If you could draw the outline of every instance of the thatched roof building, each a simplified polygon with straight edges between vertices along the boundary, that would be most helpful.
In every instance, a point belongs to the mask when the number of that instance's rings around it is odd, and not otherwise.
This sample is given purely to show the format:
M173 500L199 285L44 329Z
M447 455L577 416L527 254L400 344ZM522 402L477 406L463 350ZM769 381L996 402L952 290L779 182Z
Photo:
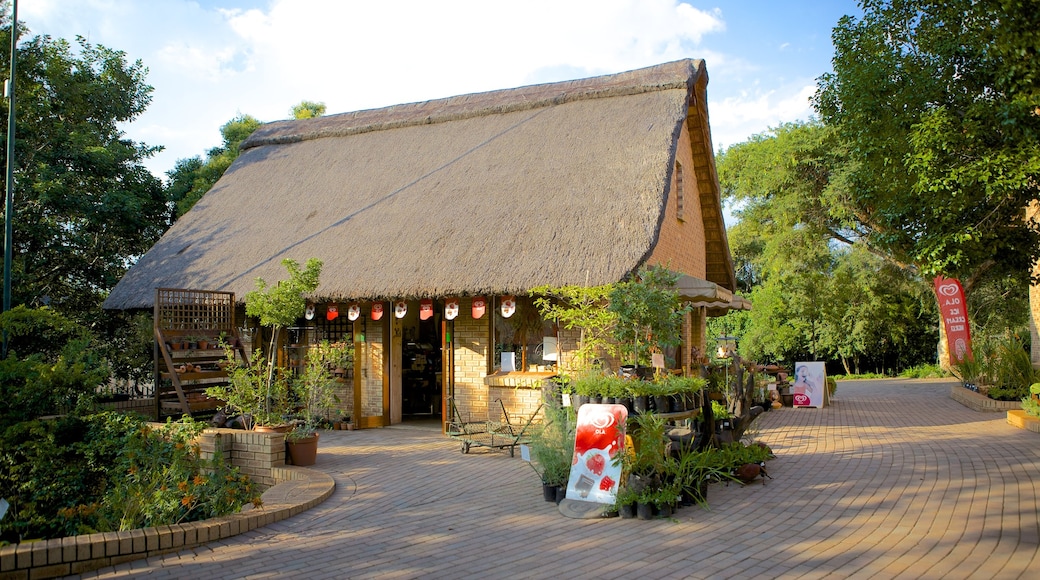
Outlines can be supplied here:
M116 309L151 308L157 286L232 291L241 299L259 277L272 282L286 277L280 260L319 258L325 263L315 300L374 300L472 295L521 294L538 285L614 283L652 258L660 241L680 146L690 148L694 167L687 170L688 207L703 223L703 242L685 251L702 253L703 272L684 272L733 292L735 282L722 216L705 101L707 74L702 60L684 60L615 75L483 93L304 120L281 121L264 125L242 144L240 156L211 190L142 257L112 291L104 307Z

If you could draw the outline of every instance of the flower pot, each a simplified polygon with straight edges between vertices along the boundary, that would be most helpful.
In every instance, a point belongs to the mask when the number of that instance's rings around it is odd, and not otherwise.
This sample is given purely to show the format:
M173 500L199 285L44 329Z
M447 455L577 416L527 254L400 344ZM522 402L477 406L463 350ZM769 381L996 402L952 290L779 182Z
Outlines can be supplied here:
M649 396L633 396L633 412L637 414L643 414L649 412Z
M670 403L671 397L667 395L655 395L653 398L654 403L654 407L657 413L662 414L670 412Z
M634 402L632 397L619 397L616 402L624 406L628 410L629 414L633 414Z
M207 350L210 346L209 341L207 340L199 340L198 343L198 348L201 350Z
M673 412L683 412L687 410L685 396L682 394L675 394L671 396L671 408Z
M650 520L654 518L654 504L650 503L638 502L636 505L636 514L638 519L643 520Z
M291 425L254 425L253 430L257 432L268 433L288 433L291 429Z
M555 502L558 504L566 499L567 487L565 486L559 486L555 488L556 492Z
M571 397L572 405L576 410L580 408L583 404L589 403L589 396L585 395L572 394Z
M659 516L666 518L671 516L673 512L672 505L668 504L664 504L666 505L657 506Z
M546 483L542 484L543 497L544 501L549 502L556 502L556 494L558 486L551 485Z
M621 518L626 519L632 519L636 517L636 504L632 503L624 504L619 507L619 514Z
M591 395L588 402L592 404L601 404L602 402L602 396L598 395Z
M308 466L312 465L316 462L319 434L315 433L313 436L298 438L287 442L290 457L293 465L300 466Z

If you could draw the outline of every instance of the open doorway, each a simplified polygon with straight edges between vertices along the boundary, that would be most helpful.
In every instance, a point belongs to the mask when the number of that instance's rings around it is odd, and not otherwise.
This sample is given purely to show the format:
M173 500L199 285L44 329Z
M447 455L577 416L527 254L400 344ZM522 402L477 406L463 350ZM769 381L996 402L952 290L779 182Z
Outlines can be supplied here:
M422 305L417 301L408 304L408 313L399 320L401 327L401 345L400 349L401 389L400 401L402 422L414 423L429 423L432 428L441 426L443 402L442 349L440 336L441 316L433 304L428 304L428 310L421 315Z

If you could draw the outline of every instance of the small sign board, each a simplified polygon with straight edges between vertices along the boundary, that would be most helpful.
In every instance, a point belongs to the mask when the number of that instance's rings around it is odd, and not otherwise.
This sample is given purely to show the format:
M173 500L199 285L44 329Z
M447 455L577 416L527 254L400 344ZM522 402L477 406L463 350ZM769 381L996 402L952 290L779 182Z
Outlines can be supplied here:
M623 451L627 410L623 405L609 404L584 404L578 410L575 440L575 461L572 465L566 493L567 499L604 504L614 504L621 475L621 466L615 462L615 457Z
M794 382L791 388L793 407L815 407L820 408L824 406L825 402L826 374L824 362L816 361L812 362L795 362Z

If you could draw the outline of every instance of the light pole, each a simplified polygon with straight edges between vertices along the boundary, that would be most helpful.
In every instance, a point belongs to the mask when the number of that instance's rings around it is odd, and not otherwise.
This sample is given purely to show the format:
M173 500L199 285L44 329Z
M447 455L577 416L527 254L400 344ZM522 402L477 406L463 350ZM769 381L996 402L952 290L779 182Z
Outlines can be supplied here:
M7 313L11 308L11 275L13 256L14 185L15 118L15 82L17 30L17 0L13 0L12 5L11 39L10 50L10 76L8 81L5 85L5 91L9 104L7 135L6 162L5 233L4 250L3 297L2 312ZM2 357L6 359L8 351L8 336L5 328L2 338Z

